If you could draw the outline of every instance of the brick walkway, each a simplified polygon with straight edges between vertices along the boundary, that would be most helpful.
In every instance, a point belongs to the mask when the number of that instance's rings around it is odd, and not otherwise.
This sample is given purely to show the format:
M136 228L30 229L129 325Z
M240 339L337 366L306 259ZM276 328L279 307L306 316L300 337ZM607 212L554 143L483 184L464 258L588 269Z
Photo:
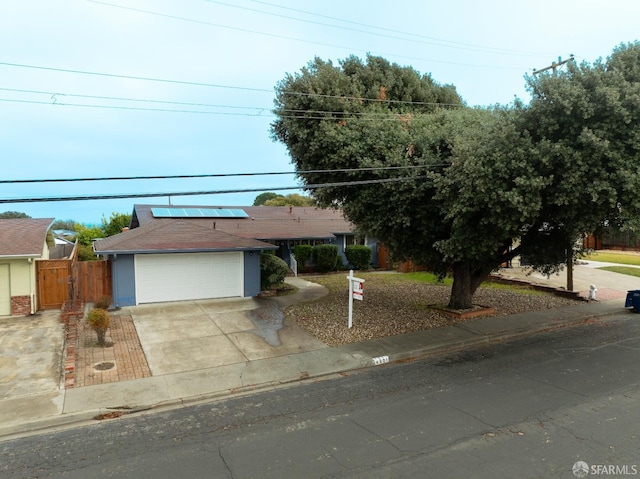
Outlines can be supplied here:
M69 328L75 327L76 337L74 381L66 381L66 387L80 387L113 382L150 377L151 373L142 348L131 316L111 313L110 326L107 332L106 339L107 347L97 347L97 335L88 325L84 319L79 321L75 325L70 323Z

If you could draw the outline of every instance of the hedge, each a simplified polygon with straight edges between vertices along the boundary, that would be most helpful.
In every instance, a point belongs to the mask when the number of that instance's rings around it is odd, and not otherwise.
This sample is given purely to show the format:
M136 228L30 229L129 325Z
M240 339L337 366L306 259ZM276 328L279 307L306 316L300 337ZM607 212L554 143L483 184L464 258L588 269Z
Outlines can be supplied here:
M372 251L368 246L362 245L350 245L345 248L345 255L350 264L355 268L353 269L364 270L369 269L370 263L371 263Z
M336 268L338 257L338 247L334 245L324 244L313 246L313 261L317 272L323 273L332 271Z
M299 270L304 270L305 264L311 259L312 255L313 247L308 244L302 244L294 246L294 255L298 264Z
M276 285L281 284L284 280L289 270L289 268L286 262L280 258L272 254L262 253L260 257L261 287L262 290L267 290Z

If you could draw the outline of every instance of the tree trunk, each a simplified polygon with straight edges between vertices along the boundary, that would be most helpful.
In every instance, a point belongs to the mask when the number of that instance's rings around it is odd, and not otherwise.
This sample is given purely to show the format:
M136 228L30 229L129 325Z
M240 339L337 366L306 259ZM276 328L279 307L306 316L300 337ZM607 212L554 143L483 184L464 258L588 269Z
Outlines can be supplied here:
M567 291L573 291L574 286L573 275L573 268L574 254L572 248L568 248L566 256L567 268Z
M105 338L106 340L106 329L100 328L96 328L95 330L97 334L98 342L98 346L103 347L105 347L106 343Z
M448 307L452 309L469 309L473 307L473 297L477 289L489 273L482 270L474 270L471 266L466 263L457 263L453 265L453 282L450 299Z

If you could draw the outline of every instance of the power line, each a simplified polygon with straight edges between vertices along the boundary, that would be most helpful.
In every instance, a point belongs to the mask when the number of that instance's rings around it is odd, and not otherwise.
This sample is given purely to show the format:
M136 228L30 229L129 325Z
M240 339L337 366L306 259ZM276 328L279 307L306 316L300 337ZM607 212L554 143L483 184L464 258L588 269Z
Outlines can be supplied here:
M145 99L125 97L118 97L98 95L77 94L71 93L64 93L60 91L50 91L9 88L0 87L0 91L35 94L51 95L51 104L65 104L58 102L58 97L70 97L90 99L96 99L132 102L149 103L176 105L193 106L219 108L238 109L263 110L270 110L270 107L260 107L240 106L213 104L203 103L162 100Z
M0 101L17 103L72 107L104 109L137 111L148 112L177 113L184 113L210 115L238 116L259 117L264 117L267 115L257 114L239 113L196 110L190 110L159 108L131 107L114 105L85 104L75 103L68 103L56 102L54 103L45 101L25 100L0 98ZM270 112L269 116L274 116Z
M0 199L0 204L53 202L74 201L105 200L114 199L144 198L159 197L192 196L223 194L261 192L266 191L278 191L308 189L316 189L333 187L354 186L373 184L381 184L422 179L427 178L424 176L418 176L414 177L407 177L372 180L303 185L268 188L235 189L223 190L180 192L146 193L124 194L98 195L72 196L29 198L16 198Z
M210 83L178 80L139 76L71 69L67 69L52 67L4 62L0 61L0 66L42 70L73 74L99 76L111 78L126 79L166 83L194 86L262 92L273 93L273 90L248 87L243 87ZM368 102L416 105L462 106L459 104L449 104L433 102L428 102L397 100L382 100L371 98L302 92L288 91L283 91L282 94L311 97L341 99ZM35 103L47 104L47 102L32 102ZM28 101L22 101L25 103L31 103ZM83 106L81 105L71 105L74 106Z
M0 87L0 91L46 95L51 96L49 101L28 100L0 98L0 101L49 105L131 110L146 111L211 114L239 116L250 116L263 117L264 111L269 111L269 116L273 116L269 107L257 107L228 105L148 99L67 93L56 91L47 91ZM116 101L203 107L248 110L255 110L255 113L233 113L221 111L214 111L192 110L160 108L136 107L130 107L115 105L106 105L71 103L60 100L65 97ZM389 113L379 112L359 112L303 109L278 109L278 112L289 113L302 113L307 114L312 113L325 115L330 114L348 116L356 116L385 117ZM413 102L398 100L380 100L368 99L379 103L400 104L408 103L419 106L463 106L458 104L430 102ZM362 98L319 94L318 97L329 97L360 101ZM294 91L287 94L296 94Z
M106 6L155 16L204 25L246 33L250 33L290 41L294 41L335 48L344 49L349 49L343 46L308 40L276 34L264 32L210 22L203 20L199 20L168 14L141 9L95 0L86 0L86 1Z
M429 164L431 165L386 166L384 167L371 167L355 168L306 170L283 172L257 172L213 174L177 175L135 176L101 177L68 178L48 179L14 180L0 180L0 184L48 183L57 182L78 182L101 181L145 180L168 179L181 179L214 178L239 177L256 176L295 175L333 173L365 172L374 171L407 170L426 168L439 165Z
M249 91L273 93L273 90L269 89L233 86L202 82L189 81L166 79L140 76L117 74L102 72L98 72L50 67L4 62L0 61L0 65L5 66L32 69L51 71L65 73L98 76L111 78L137 80L154 82L175 84L191 86L209 87Z
M538 52L526 52L459 42L416 34L401 31L342 19L335 17L323 15L299 9L291 8L260 1L254 1L257 3L273 7L350 24L378 30L378 32L374 32L316 21L304 19L231 4L216 0L203 0L207 2L243 10L286 19L355 32L386 38L404 41L470 51L521 56L541 56L547 54ZM396 35L383 34L379 31L392 33ZM103 3L93 0L87 0L96 3ZM398 34L403 35L403 37L397 36Z
M215 27L225 29L275 38L323 46L351 51L360 51L369 53L369 50L356 49L340 45L331 44L270 33L253 30L210 22L203 20L198 20L169 14L165 14L148 10L134 8L97 0L86 0L86 1L114 8L117 8L155 16ZM394 57L427 62L482 68L513 70L520 69L516 67L511 67L500 65L472 64L442 60L429 59L398 54L378 53L387 57Z
M100 109L150 112L173 113L181 113L207 115L240 116L259 118L276 117L288 119L317 120L347 120L359 118L359 119L375 121L395 121L404 113L398 112L379 113L361 112L363 113L313 110L290 110L302 113L298 115L276 115L270 112L269 113L259 112L254 114L200 110L193 110L139 107L130 107L126 106L110 105L53 102L47 101L23 100L16 99L0 98L1 102L45 105L59 107L93 108ZM415 119L423 114L411 113ZM315 113L316 116L308 115L307 112ZM334 114L344 116L330 116ZM459 107L464 105L451 105Z

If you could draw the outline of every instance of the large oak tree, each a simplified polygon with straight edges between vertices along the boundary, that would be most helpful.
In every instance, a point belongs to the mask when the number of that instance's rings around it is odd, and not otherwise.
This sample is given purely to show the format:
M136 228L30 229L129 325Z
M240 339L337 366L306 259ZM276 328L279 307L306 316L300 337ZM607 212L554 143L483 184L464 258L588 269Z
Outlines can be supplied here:
M550 272L565 260L567 251L580 235L609 220L637 215L640 205L638 114L640 110L638 44L620 46L606 63L572 65L565 71L527 78L533 99L529 105L519 102L508 108L473 109L466 107L452 86L439 85L428 76L377 57L368 57L365 62L351 56L337 65L316 59L296 74L287 76L276 86L276 120L272 125L272 136L286 145L297 171L346 169L351 171L300 174L304 184L344 183L338 186L310 190L322 206L338 207L366 234L375 236L388 245L396 258L409 258L438 272L453 272L454 280L449 307L470 308L474 292L491 271L520 253L542 269Z

